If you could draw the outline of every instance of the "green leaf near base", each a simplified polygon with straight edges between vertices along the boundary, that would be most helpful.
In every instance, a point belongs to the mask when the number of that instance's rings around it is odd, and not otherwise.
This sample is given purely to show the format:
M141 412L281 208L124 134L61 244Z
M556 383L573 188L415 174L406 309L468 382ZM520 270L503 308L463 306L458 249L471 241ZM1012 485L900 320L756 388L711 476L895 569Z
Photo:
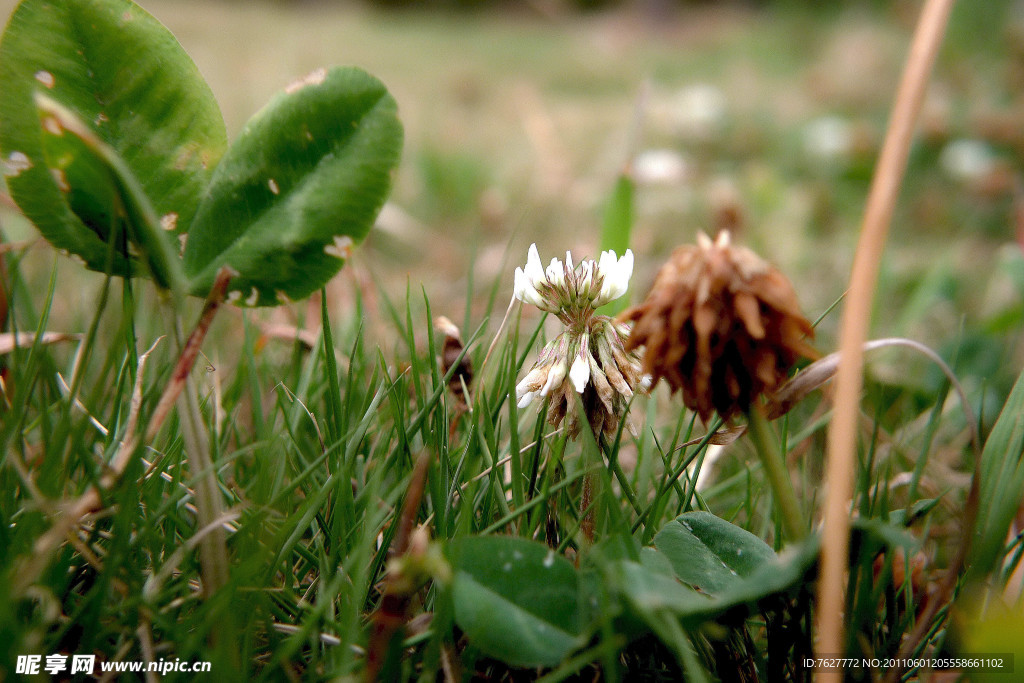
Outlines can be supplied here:
M581 645L581 613L578 576L570 562L543 544L514 537L484 536L462 538L452 543L448 551L455 573L452 589L456 622L468 636L472 644L486 654L518 667L555 666Z
M714 595L736 583L742 578L752 573L765 563L775 558L775 553L764 541L745 530L707 512L697 511L682 514L659 531L654 540L658 548L669 560L677 576L683 581L709 594Z

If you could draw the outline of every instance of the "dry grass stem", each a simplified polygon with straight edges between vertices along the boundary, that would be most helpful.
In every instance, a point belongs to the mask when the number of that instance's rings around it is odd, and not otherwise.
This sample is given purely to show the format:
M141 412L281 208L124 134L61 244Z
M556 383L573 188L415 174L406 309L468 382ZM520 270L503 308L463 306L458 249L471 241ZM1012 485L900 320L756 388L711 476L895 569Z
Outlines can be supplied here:
M796 376L767 398L766 407L766 414L769 419L775 419L785 414L804 398L834 377L841 363L841 353L835 352L816 361L799 372ZM982 446L976 417L967 398L965 389L952 369L936 352L924 344L908 338L895 337L872 340L864 343L862 349L863 353L894 346L910 348L922 354L937 365L949 381L960 402L971 439L971 443L976 457L980 457Z
M28 332L23 332L19 333L0 333L0 355L13 352L15 348L24 348L31 347L35 342L35 334ZM44 345L51 344L63 341L69 341L81 339L82 335L56 332L44 332L39 339L39 343Z
M191 372L199 355L201 347L215 315L224 300L233 272L230 268L222 267L218 273L195 327L183 345L178 361L172 373L170 382L154 412L154 420L162 420L176 402L183 438L192 476L195 480L195 499L198 525L211 531L200 540L200 562L202 570L204 596L211 597L229 580L230 560L227 548L225 531L217 520L223 515L223 502L215 466L212 460L208 437L203 421L199 400L198 388ZM157 433L152 424L147 431L147 441L155 437Z
M952 8L953 0L928 0L921 12L869 194L841 323L839 351L842 358L836 378L835 411L828 433L826 476L828 484L825 500L820 577L817 592L816 652L820 657L844 652L844 583L848 558L849 512L857 434L856 426L862 381L863 351L879 264L905 169L916 120L924 98L927 84ZM816 680L842 680L842 672L836 671L816 673Z

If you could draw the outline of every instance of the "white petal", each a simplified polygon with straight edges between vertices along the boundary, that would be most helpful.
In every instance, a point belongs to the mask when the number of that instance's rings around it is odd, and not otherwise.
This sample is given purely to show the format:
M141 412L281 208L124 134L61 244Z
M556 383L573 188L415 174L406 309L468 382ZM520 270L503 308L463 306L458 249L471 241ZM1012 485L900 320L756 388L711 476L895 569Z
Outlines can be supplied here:
M521 269L517 267L515 276L514 297L525 303L539 307L543 309L546 304L544 299Z
M633 261L632 251L628 250L621 259L616 260L606 271L602 288L601 297L604 302L610 301L618 298L624 294L628 288L628 282L632 273Z
M564 282L564 270L562 262L556 258L553 258L547 268L546 275L547 282L554 286L561 286Z
M633 272L634 262L634 256L631 249L627 249L624 255L618 262L618 267L619 275L623 282L624 286L628 288L628 284Z
M610 275L614 272L616 264L616 259L614 251L609 250L602 253L598 262L597 268L607 282Z
M525 275L534 286L539 282L545 281L544 272L537 249L535 242L529 249L527 262L524 271Z
M527 392L518 400L517 406L519 409L523 409L527 407L532 401L536 394L536 392Z
M570 369L569 376L574 385L576 392L582 394L590 378L590 364L587 359L588 353L583 355L578 355Z
M612 294L616 288L616 281L618 273L617 263L615 259L614 252L609 251L603 253L598 267L602 277L602 283L601 290L597 298L594 302L596 306L601 306L617 297Z
M540 391L540 396L545 397L554 389L561 384L565 377L566 371L566 365L564 361L556 363L549 371L547 380Z
M526 300L525 296L526 296L527 281L526 276L522 268L516 266L514 280L514 295L516 299L525 302Z

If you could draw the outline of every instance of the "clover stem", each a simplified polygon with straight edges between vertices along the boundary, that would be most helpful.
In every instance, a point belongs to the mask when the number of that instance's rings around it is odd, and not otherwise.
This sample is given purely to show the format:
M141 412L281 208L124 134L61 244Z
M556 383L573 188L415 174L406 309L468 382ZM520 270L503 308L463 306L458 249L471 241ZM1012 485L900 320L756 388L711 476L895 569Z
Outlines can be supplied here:
M582 496L580 507L583 516L580 523L580 529L588 545L593 545L595 536L595 525L593 505L594 473L589 473L584 476Z
M203 427L198 391L194 378L190 377L186 379L184 391L178 401L178 410L183 439L189 460L191 474L195 478L194 485L198 527L200 531L212 526L211 531L200 540L199 551L204 587L204 594L208 599L229 581L229 561L225 529L219 524L224 510L215 468L210 452L209 441Z
M774 498L786 536L791 540L798 541L807 535L801 511L785 461L778 449L775 435L766 418L757 407L752 407L747 411L748 423L748 432L773 492Z
M182 436L194 485L198 532L210 529L199 542L200 563L202 570L204 595L209 598L228 582L230 566L225 530L220 525L224 512L223 501L216 470L211 454L209 439L203 424L198 387L192 372L194 361L215 314L223 300L231 275L229 269L222 269L219 273L196 327L186 339L181 316L175 305L173 314L176 338L183 359L188 359L184 364L180 362L171 381L184 383L177 401Z

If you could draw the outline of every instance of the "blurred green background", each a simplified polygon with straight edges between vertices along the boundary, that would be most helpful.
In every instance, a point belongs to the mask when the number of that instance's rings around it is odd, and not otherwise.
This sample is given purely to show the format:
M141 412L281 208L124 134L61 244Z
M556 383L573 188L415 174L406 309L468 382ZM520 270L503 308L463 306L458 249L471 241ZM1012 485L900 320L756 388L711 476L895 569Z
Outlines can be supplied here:
M354 289L399 298L424 286L434 313L478 322L493 286L500 306L511 292L512 272L534 240L546 258L570 249L578 256L597 253L602 212L619 173L628 169L637 184L633 241L637 262L631 295L638 302L670 248L726 226L792 277L809 318L824 314L845 289L871 173L920 3L907 0L864 2L670 2L387 0L379 2L144 0L141 4L171 29L213 87L231 135L278 89L323 64L357 64L384 80L397 99L408 137L395 192L373 235L335 282L337 315L344 315ZM1024 363L1020 332L1024 321L1024 1L959 2L925 105L881 274L873 336L906 335L935 347L957 368L972 392L994 407ZM23 269L33 286L44 288L55 259L60 270L59 304L50 327L77 332L89 318L101 279L38 244L28 252ZM930 397L942 380L928 365L910 366L900 354L884 354L870 366L876 378ZM0 209L0 225L8 241L31 239L36 233L6 205ZM833 349L838 308L822 320L817 343L824 352ZM17 3L0 0L5 18Z

